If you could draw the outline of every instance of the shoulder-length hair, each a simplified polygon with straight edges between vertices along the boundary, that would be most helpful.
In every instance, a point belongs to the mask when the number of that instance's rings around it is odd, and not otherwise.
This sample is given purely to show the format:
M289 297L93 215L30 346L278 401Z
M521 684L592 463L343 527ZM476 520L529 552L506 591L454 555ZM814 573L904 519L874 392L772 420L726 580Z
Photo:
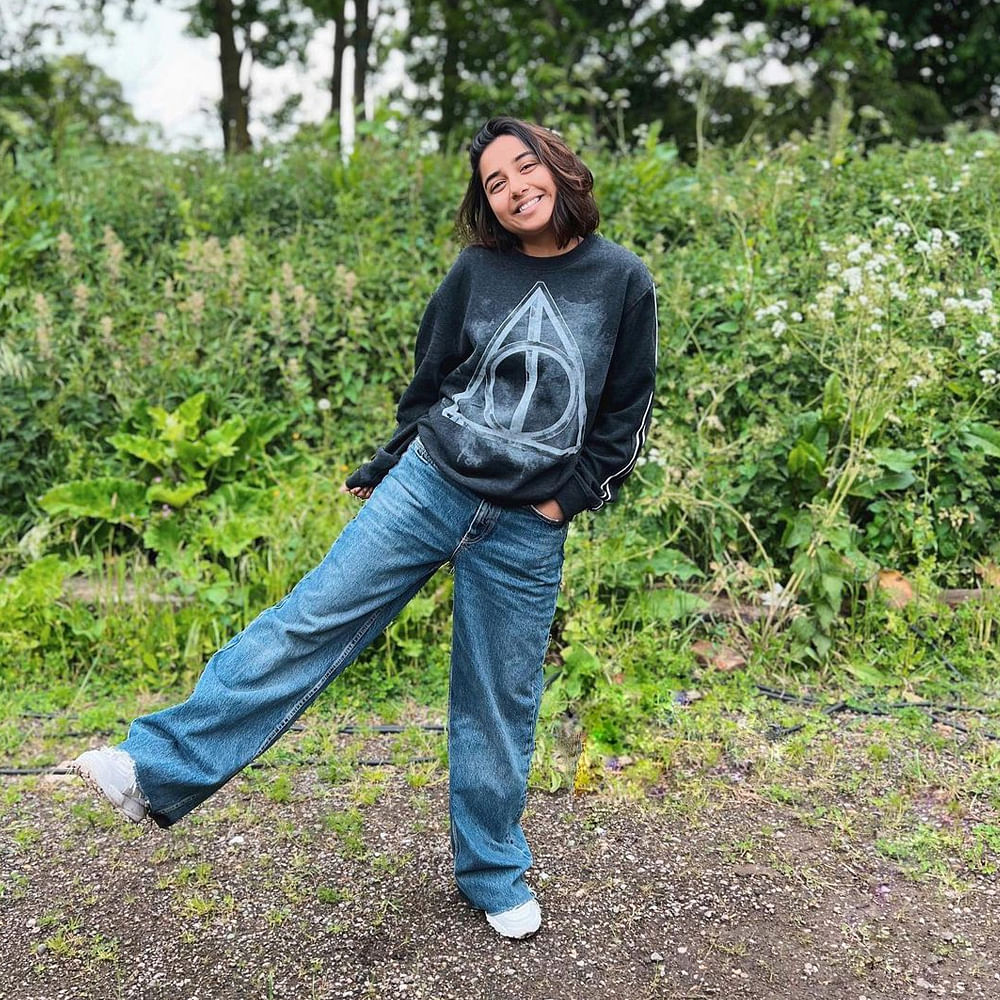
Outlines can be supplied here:
M501 135L511 135L522 141L552 174L557 191L552 217L557 244L561 249L577 237L583 237L596 230L600 216L593 194L593 174L559 136L551 130L507 116L491 118L476 134L469 148L471 171L468 187L458 212L457 227L459 236L466 245L479 245L494 249L513 250L520 246L520 240L500 225L489 203L479 172L479 163L483 152L490 143Z

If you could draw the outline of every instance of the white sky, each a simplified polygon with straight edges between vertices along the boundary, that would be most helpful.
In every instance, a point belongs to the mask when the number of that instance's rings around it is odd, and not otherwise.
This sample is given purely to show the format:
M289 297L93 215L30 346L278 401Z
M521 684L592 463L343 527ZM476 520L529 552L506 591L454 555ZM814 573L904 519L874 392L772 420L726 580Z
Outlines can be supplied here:
M174 148L196 144L221 149L221 130L216 109L222 93L217 38L192 38L183 33L189 17L168 2L164 4L146 4L142 20L129 22L109 6L105 23L115 32L113 40L68 33L59 51L80 52L122 84L124 95L138 119L161 125L167 146ZM328 80L332 71L332 25L316 30L308 46L306 71L290 64L273 70L258 66L253 67L251 98L251 134L258 142L263 136L261 117L276 110L292 94L301 92L303 100L295 121L320 121L327 116L330 103ZM397 53L375 83L375 90L386 91L389 80L400 80L402 55ZM349 81L354 69L351 49L345 53L344 77Z

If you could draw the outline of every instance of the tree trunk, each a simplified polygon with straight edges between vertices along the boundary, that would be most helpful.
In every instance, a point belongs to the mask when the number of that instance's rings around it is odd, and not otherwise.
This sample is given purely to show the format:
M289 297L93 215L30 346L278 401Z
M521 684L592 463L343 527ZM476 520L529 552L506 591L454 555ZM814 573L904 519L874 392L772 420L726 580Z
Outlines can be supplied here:
M355 60L354 67L354 81L353 104L361 118L365 118L366 88L369 65L369 51L372 33L372 27L369 21L369 0L355 0L355 23L353 35L353 43Z
M232 0L214 0L213 11L213 26L220 43L220 59L222 82L221 116L224 142L224 150L227 155L247 151L252 145L248 130L248 115L249 93L240 83L240 73L242 54L236 46Z
M335 34L333 71L330 84L331 104L329 117L339 119L341 104L344 54L346 46L346 16L344 3L340 3L335 6L333 17Z
M445 50L442 68L442 93L440 109L440 123L439 128L441 136L447 140L455 128L458 112L457 104L458 90L459 37L461 30L461 0L444 0L444 22Z

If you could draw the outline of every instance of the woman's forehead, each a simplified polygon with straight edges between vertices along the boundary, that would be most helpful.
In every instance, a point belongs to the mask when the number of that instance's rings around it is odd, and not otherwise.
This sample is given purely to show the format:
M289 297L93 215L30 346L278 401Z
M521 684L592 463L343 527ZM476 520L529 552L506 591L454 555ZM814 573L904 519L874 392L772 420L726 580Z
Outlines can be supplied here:
M512 135L500 135L485 147L479 161L479 169L480 177L484 179L497 169L514 164L518 159L526 154L533 155L532 150L519 137Z

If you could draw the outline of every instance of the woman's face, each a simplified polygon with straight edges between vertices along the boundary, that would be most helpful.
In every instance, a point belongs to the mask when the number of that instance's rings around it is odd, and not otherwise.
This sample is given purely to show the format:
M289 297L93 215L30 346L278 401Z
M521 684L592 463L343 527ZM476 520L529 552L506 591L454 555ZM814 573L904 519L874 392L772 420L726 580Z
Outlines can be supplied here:
M556 246L553 218L557 189L552 173L520 139L511 135L502 135L491 142L482 153L479 163L479 175L488 201L497 219L503 228L519 239L525 251L530 253L532 249L550 250Z

